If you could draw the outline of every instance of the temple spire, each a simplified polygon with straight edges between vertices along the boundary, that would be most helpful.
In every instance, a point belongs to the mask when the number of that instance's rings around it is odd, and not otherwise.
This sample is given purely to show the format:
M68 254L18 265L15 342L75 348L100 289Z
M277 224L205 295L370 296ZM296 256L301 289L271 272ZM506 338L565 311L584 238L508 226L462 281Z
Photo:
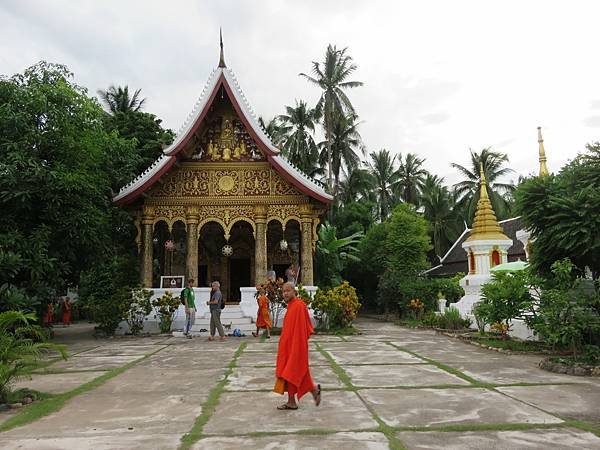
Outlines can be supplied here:
M218 67L221 68L226 68L226 64L225 64L223 47L222 32L221 27L220 29L220 58Z
M498 222L487 192L487 184L482 161L480 163L480 193L474 220L472 228L467 241L480 240L505 240L509 238L504 233Z
M539 172L539 176L542 177L549 175L548 169L546 164L547 158L546 158L542 135L541 131L541 127L537 127L538 132L539 154L539 166L540 164Z

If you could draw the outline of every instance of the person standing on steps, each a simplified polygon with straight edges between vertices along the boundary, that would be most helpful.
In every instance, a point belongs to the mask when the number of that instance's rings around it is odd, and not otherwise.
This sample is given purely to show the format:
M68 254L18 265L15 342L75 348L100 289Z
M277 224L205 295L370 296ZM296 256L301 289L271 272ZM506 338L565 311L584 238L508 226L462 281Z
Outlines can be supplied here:
M309 359L308 340L313 332L313 327L309 316L308 309L304 301L298 298L294 283L288 282L283 284L283 296L287 305L287 309L280 338L277 356L276 371L276 381L274 391L281 394L288 393L288 401L284 404L277 406L277 410L298 410L297 402L305 393L311 392L316 406L321 404L321 384L314 385L309 367Z
M267 297L265 288L262 285L258 287L258 296L257 301L259 309L258 308L256 323L257 332L252 332L253 337L258 337L260 332L261 327L265 329L266 338L270 338L270 330L272 327L272 322L270 317L269 306L269 301Z
M222 294L220 290L220 283L214 280L211 284L211 297L209 302L206 302L209 306L211 316L210 323L210 335L208 340L213 342L216 330L218 330L221 342L225 340L225 335L223 327L221 323L220 315L223 308L223 301Z
M186 325L184 334L189 340L193 337L189 334L191 328L195 322L195 315L196 311L195 304L195 296L193 288L194 279L189 279L186 287L183 294L184 296L185 309L186 319Z

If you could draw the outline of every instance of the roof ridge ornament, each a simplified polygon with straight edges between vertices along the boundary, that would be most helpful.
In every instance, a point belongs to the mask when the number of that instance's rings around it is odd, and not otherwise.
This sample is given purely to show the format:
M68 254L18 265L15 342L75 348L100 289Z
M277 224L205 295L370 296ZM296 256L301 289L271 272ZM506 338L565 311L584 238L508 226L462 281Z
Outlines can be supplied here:
M218 67L221 68L226 68L226 66L224 58L223 41L222 38L222 30L220 27L220 58Z
M539 173L540 177L548 176L549 173L546 162L547 160L543 143L543 140L541 131L541 127L537 127L538 132L539 154L539 166L540 164Z

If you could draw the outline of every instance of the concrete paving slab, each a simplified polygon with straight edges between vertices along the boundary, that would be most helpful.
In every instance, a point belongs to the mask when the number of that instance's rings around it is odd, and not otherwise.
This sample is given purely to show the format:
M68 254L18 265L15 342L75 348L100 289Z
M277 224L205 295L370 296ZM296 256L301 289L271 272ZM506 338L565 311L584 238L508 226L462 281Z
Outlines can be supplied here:
M275 373L274 368L237 367L228 378L228 382L226 386L226 390L231 391L268 390L272 390L275 382ZM331 368L324 366L315 366L310 369L314 382L321 384L323 389L332 388L341 388L345 387Z
M473 450L488 449L533 450L538 449L551 450L600 449L600 438L591 433L575 429L562 428L558 429L550 429L507 431L429 432L400 432L396 435L409 450Z
M134 355L122 355L118 356L76 356L64 361L60 361L49 366L49 369L72 370L107 370L120 367L141 357L140 356Z
M317 342L345 342L343 341L345 340L338 336L332 335L315 335L311 336L310 341Z
M142 356L146 354L151 353L166 348L164 345L112 345L108 346L103 346L78 353L75 357L86 356L107 356L130 355Z
M592 384L585 383L574 385L538 386L518 387L509 387L497 388L497 390L517 399L531 404L549 412L576 419L586 421L600 421L600 389Z
M214 414L204 428L204 432L211 435L233 433L242 434L256 432L291 432L306 429L322 429L336 431L352 431L377 427L378 425L367 409L354 392L342 391L330 391L324 393L322 403L318 408L314 406L310 393L301 399L299 410L293 411L281 411L276 409L277 404L285 403L287 397L272 393L250 392L226 392L220 397L219 402ZM257 420L257 414L260 414L260 420Z
M149 392L126 395L109 395L102 387L69 400L61 410L27 425L9 431L0 435L1 438L18 438L34 436L38 438L56 438L79 437L103 435L114 436L126 435L130 432L137 430L138 435L163 432L167 426L170 433L184 433L190 430L196 417L201 413L201 403L206 400L207 395L188 393L184 395L169 395Z
M155 394L162 393L166 395L184 395L188 393L201 394L207 394L213 386L223 379L226 372L225 368L206 369L202 370L176 368L149 370L145 367L137 366L100 386L96 391L99 395L122 396L143 395L149 392Z
M240 367L265 366L270 366L275 367L276 363L276 353L248 352L249 353L244 352L237 360L236 365ZM309 363L311 366L316 365L329 365L329 361L319 352L315 351L310 351L309 356Z
M265 449L302 450L342 448L346 450L381 450L390 448L387 438L381 433L369 432L343 432L326 435L313 436L307 435L279 435L264 437L214 437L203 439L190 448L194 450L201 450L209 448L224 450L261 450Z
M39 438L23 438L5 439L0 434L0 448L26 450L113 450L117 449L140 450L156 449L167 450L179 448L180 442L180 435L176 434L148 434L140 435L133 430L129 430L117 436L95 435L87 435L83 437L53 437L41 439Z
M473 346L461 346L441 344L436 344L433 346L430 344L418 344L420 345L406 346L404 347L422 357L428 358L446 364L476 361L497 362L502 362L506 361L507 356L499 352L491 351L477 348Z
M23 379L15 383L13 389L27 388L43 392L55 394L66 392L71 390L106 373L103 371L87 371L85 372L77 372L54 374L32 375L31 380Z
M272 342L267 342L263 343L257 342L251 342L246 345L244 352L263 352L270 353L277 352L278 348L278 343Z
M446 372L432 365L406 364L407 365L371 366L342 366L351 379L354 386L361 387L380 387L409 386L413 387L439 385L445 384L458 385L469 385L470 383L460 378Z
M454 368L473 378L484 382L502 384L520 383L524 382L529 383L568 383L577 382L580 377L576 377L548 372L538 368L525 365L512 364L508 359L502 359L495 361L489 361L478 358L470 362L462 362L448 363Z
M437 426L463 424L536 423L561 423L560 419L542 412L535 408L512 399L496 392L478 388L466 389L416 389L412 390L376 389L360 391L360 395L370 404L378 415L390 426Z
M338 364L344 365L353 364L421 364L425 362L423 360L404 352L390 348L390 350L374 350L368 351L364 350L356 351L344 351L328 350L328 352Z
M352 351L364 351L383 350L381 351L390 350L394 350L394 348L381 341L361 341L359 342L325 342L320 344L320 347L325 350Z
M234 352L211 352L207 353L197 352L190 352L168 353L166 350L137 364L142 367L151 368L152 370L176 368L187 370L197 369L200 370L214 368L223 368L227 366L233 358Z

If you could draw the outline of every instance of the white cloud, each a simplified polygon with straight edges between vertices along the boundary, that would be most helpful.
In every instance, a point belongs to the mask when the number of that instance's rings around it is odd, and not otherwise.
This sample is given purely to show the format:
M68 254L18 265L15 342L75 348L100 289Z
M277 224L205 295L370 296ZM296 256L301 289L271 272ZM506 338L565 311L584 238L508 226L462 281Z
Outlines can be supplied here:
M453 183L457 176L450 163L468 164L470 147L475 150L490 146L509 155L512 167L521 175L537 171L537 127L542 125L550 170L556 171L598 136L600 97L600 64L596 60L596 25L600 4L592 1L563 2L531 1L480 2L476 1L372 2L346 1L192 1L166 2L155 1L93 2L11 0L0 3L0 73L8 76L42 60L64 63L76 74L76 81L93 93L112 84L127 84L133 89L141 88L149 110L163 119L166 126L177 130L186 118L218 60L218 28L223 26L226 62L234 70L256 113L271 118L299 98L314 104L320 93L297 74L310 71L312 61L322 59L327 43L348 48L358 67L354 77L366 85L349 93L362 120L361 133L369 151L385 148L395 153L414 152L427 159L427 167Z

